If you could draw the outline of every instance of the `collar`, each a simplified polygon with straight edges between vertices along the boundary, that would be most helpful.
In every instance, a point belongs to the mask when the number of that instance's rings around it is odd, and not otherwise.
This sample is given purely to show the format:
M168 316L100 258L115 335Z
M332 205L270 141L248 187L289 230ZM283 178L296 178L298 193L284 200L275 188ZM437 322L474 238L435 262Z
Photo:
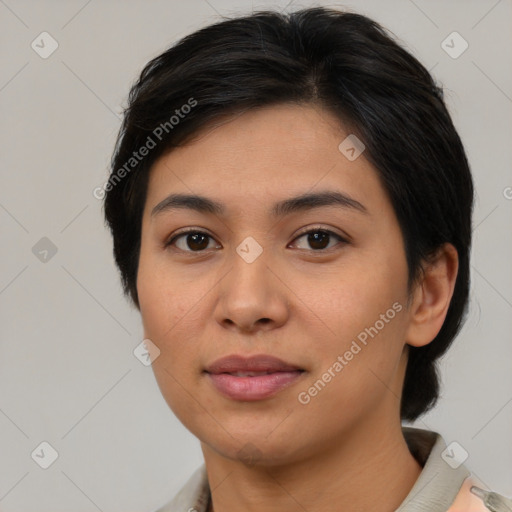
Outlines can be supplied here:
M396 512L443 512L447 511L456 498L465 480L471 474L463 464L453 468L441 457L447 446L443 438L436 432L410 427L402 427L402 431L410 451L423 468L421 473L410 491Z

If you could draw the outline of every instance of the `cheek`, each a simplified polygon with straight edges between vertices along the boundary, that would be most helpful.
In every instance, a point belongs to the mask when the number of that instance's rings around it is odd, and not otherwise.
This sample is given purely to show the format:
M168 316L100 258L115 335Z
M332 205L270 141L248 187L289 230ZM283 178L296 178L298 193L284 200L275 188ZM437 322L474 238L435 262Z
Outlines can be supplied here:
M215 282L211 279L185 278L184 272L178 273L157 258L146 258L142 252L138 283L138 289L140 308L145 337L150 339L160 350L160 354L153 364L153 370L166 400L179 403L183 392L180 383L191 391L198 385L196 381L200 376L204 362L201 344L212 316L204 313L209 307L209 293Z
M149 337L153 336L160 344L164 344L167 338L180 328L180 323L191 314L203 293L199 282L186 282L181 274L174 271L166 265L165 259L142 249L141 254L137 279L137 288L142 319L146 335Z
M193 287L182 287L168 275L159 272L143 265L141 269L138 288L140 309L144 330L144 337L149 339L160 349L160 355L152 362L152 369L163 397L172 411L178 416L188 429L193 428L193 424L189 424L190 418L201 416L201 409L195 410L194 404L200 401L195 395L200 375L200 351L198 347L199 340L194 334L201 319L199 312L201 302L197 296L198 290Z
M379 379L388 382L393 378L403 348L406 318L406 270L400 266L400 261L378 261L373 257L373 266L365 265L363 258L357 265L351 266L349 271L327 276L321 288L305 287L301 294L308 299L302 313L304 319L309 318L314 331L308 334L317 341L306 348L311 361L317 361L312 379L329 380L329 375L324 374L330 370L336 375L326 387L337 388L341 394L330 398L350 403L382 385ZM329 399L330 394L322 392L324 399Z
M356 265L352 265L348 268L324 277L322 283L312 282L297 293L308 300L303 301L309 308L309 317L314 313L324 325L333 339L340 334L345 340L347 335L354 336L365 329L371 326L397 302L403 306L406 288L402 269L372 259L373 265L369 266L362 260ZM389 315L394 320L396 310L392 310Z
M399 313L389 320L395 311L391 308L387 323L381 324L382 320L366 322L361 318L357 319L358 325L350 317L338 319L338 337L330 336L330 342L322 345L321 351L315 352L317 363L311 376L298 391L301 395L297 396L298 408L306 417L310 429L334 433L356 422L370 411L378 410L381 404L388 399L395 400L390 393L398 397L401 391L397 386L397 372L403 345L403 318ZM383 309L384 314L389 309Z

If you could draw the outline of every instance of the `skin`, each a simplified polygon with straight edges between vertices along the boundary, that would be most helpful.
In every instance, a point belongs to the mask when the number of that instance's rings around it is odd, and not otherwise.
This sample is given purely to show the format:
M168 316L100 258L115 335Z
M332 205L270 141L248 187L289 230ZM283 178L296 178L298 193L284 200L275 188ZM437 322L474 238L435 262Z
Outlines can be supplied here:
M203 130L191 142L160 157L151 170L143 221L137 288L145 336L161 350L152 365L159 386L168 405L188 430L201 441L215 511L394 511L406 497L423 469L410 453L402 435L399 408L408 347L429 344L442 326L452 294L457 270L457 253L450 244L443 246L425 268L425 274L409 295L403 238L394 211L374 168L363 155L351 162L337 148L349 133L330 112L313 105L280 105L249 111ZM224 397L212 385L203 368L222 356L233 354L271 354L306 370L298 381L265 400L240 402ZM313 385L349 348L353 340L397 302L404 307L308 404L298 402L298 394ZM367 212L329 205L273 219L268 213L275 202L307 192L338 190L363 204ZM178 208L152 216L151 210L171 193L196 193L226 204L225 216ZM250 235L264 250L254 262L248 264L235 250ZM348 240L343 243L333 235L316 247L301 230L328 229ZM166 248L164 243L182 228L194 228L212 237L195 242L185 235Z

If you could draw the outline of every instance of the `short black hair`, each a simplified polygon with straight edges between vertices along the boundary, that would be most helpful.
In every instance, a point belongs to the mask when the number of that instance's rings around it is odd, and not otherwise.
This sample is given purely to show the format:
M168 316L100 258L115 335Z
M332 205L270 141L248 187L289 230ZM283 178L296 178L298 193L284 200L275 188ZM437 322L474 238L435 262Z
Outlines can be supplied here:
M105 218L113 237L115 260L120 272L124 291L139 309L136 283L141 237L141 225L150 169L158 157L187 141L210 121L258 107L280 104L312 104L325 107L339 119L340 124L358 137L366 147L364 155L375 168L395 211L404 239L410 287L421 274L424 262L445 242L453 244L458 253L459 265L454 292L443 327L433 341L422 347L410 347L401 401L401 419L412 421L434 406L439 396L439 380L435 361L447 350L466 317L470 277L469 259L473 202L473 183L464 148L443 100L443 91L422 64L379 24L364 15L321 7L314 7L289 13L266 10L217 22L188 35L148 63L131 89L112 159L110 177L103 190Z

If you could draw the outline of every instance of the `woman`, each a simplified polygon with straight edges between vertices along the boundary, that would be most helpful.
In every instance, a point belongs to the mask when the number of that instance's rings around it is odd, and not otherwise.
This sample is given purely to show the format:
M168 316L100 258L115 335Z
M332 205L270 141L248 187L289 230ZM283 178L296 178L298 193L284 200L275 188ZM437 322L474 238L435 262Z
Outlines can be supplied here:
M141 313L148 352L162 395L181 422L200 440L205 461L175 498L159 511L307 510L442 511L512 510L504 498L479 488L464 465L464 448L454 443L448 446L436 432L401 426L401 420L413 421L434 405L440 393L435 361L446 351L462 325L468 300L473 184L464 149L443 102L442 93L423 66L373 21L361 15L314 7L286 15L268 11L221 22L193 33L147 64L131 91L106 187L105 214L114 239L114 253L125 290Z

